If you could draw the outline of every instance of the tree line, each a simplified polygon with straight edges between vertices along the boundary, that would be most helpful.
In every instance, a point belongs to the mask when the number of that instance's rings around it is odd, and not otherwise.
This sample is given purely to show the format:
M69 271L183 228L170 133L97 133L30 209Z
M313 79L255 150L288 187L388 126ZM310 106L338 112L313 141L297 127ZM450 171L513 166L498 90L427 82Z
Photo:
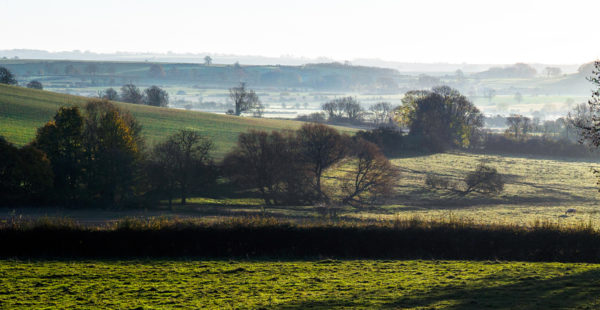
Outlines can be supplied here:
M98 98L114 101L120 101L135 104L142 104L160 107L167 107L169 103L169 96L167 92L159 87L154 85L146 89L142 92L138 87L133 84L126 84L121 87L119 94L114 88L109 88L98 93Z
M120 109L107 100L90 100L84 107L61 107L50 121L38 129L35 140L20 149L0 138L0 193L5 199L1 203L58 204L70 206L94 205L105 206L129 206L167 200L170 206L177 197L184 205L187 198L200 193L208 193L216 185L219 178L224 178L240 188L258 191L267 205L284 204L311 204L319 202L358 205L379 203L390 194L396 173L391 164L376 145L358 137L351 138L323 124L306 124L296 131L270 133L255 131L240 134L237 146L218 164L212 157L213 143L210 138L192 130L180 130L155 146L147 147L142 134L142 127L130 113Z

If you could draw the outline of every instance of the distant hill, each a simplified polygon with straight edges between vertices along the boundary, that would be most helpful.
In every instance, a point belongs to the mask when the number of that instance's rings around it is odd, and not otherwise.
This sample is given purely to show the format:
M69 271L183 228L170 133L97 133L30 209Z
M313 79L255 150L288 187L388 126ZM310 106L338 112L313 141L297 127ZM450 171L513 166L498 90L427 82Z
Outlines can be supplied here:
M295 129L302 125L302 122L282 120L240 117L182 110L130 104L117 102L116 105L123 109L129 110L141 123L143 127L143 133L149 145L165 139L169 135L180 129L188 129L197 130L213 138L216 147L215 155L220 158L235 145L239 133L252 129L265 130L270 131L274 130ZM28 144L34 137L37 129L51 119L60 106L77 105L81 106L87 102L90 98L75 96L0 84L0 135L4 136L7 140L18 145ZM355 130L340 126L338 129L350 132Z
M178 63L105 61L60 60L10 59L0 59L0 65L10 69L22 82L36 78L46 85L50 83L56 87L105 86L133 82L137 84L179 85L183 84L217 88L229 88L242 81L254 87L267 88L288 88L318 90L362 90L395 89L400 81L405 78L395 69L360 66L338 63L327 63L307 64L299 66L268 65L220 64Z

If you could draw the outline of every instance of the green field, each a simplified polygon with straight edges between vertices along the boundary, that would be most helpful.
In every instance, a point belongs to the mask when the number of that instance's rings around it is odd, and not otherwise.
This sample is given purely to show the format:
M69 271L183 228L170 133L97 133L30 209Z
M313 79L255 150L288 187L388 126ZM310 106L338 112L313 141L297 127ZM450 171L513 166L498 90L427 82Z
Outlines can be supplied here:
M334 260L289 262L265 261L230 262L224 261L21 261L5 260L0 262L0 308L66 308L157 309L182 308L231 309L486 309L598 309L600 305L600 266L591 264L533 263L484 261L375 261L371 260L339 261Z
M300 126L302 122L229 116L216 114L146 106L123 103L116 103L120 107L130 111L141 123L143 127L143 133L150 145L160 141L180 129L189 129L196 130L211 137L215 143L215 155L220 158L236 143L239 133L247 131L248 129L273 130L294 129ZM18 145L23 145L29 142L35 137L36 129L51 119L60 106L71 105L84 105L89 98L30 89L0 84L0 135L4 136L7 140ZM348 128L339 128L345 131L354 131Z

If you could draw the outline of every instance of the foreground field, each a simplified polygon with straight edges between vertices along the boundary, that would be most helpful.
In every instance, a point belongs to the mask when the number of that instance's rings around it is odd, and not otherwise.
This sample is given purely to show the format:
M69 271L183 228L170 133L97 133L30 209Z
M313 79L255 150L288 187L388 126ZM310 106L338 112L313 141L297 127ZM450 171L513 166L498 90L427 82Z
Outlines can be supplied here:
M143 133L150 145L163 140L169 135L181 129L189 129L196 130L211 137L215 144L215 155L219 157L232 148L236 142L239 134L250 129L267 130L297 129L303 122L229 116L216 114L146 106L123 103L116 103L120 107L130 111L141 123L143 127ZM0 135L5 137L8 141L19 145L23 145L31 141L35 136L36 130L52 118L59 106L84 105L90 98L75 96L0 84ZM348 128L339 128L345 131L354 131Z
M265 262L187 261L0 261L0 308L104 308L137 309L189 308L232 309L347 309L399 308L406 309L597 309L600 305L600 265L585 264L451 261L383 261L361 260L353 261Z

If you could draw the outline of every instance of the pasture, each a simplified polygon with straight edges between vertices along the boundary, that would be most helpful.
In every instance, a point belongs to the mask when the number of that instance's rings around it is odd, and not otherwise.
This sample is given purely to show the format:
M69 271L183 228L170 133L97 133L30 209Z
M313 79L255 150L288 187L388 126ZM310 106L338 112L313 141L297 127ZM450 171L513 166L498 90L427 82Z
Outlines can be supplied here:
M592 168L598 166L598 162L568 158L543 158L506 155L488 155L465 153L445 153L429 155L415 155L392 159L393 164L401 171L396 184L396 193L385 205L365 208L340 207L338 214L339 219L355 221L390 220L418 217L423 220L441 220L456 219L475 223L521 225L526 226L538 223L547 223L570 226L585 224L600 228L599 194ZM169 209L165 201L159 205L117 212L101 209L23 208L7 208L0 210L0 218L7 219L17 217L33 218L41 216L68 217L77 221L96 224L124 217L137 217L142 218L158 216L215 220L232 217L263 216L289 219L295 221L310 221L324 219L319 206L277 206L265 207L263 201L251 193L243 192L234 196L216 193L210 197L195 197L188 200L186 205L182 206L175 199L173 208ZM459 183L466 173L474 169L480 162L497 168L506 181L505 190L497 196L474 194L462 196L450 189L430 189L425 184L426 175L430 173L447 178L453 182ZM565 215L565 211L571 208L578 210L575 214Z
M88 261L32 261L2 260L0 264L0 307L13 309L26 308L106 308L149 309L181 308L228 309L479 309L487 308L504 309L596 309L600 306L600 266L592 264L534 263L485 261L384 261L380 260L260 261L131 260L117 261L94 260Z

